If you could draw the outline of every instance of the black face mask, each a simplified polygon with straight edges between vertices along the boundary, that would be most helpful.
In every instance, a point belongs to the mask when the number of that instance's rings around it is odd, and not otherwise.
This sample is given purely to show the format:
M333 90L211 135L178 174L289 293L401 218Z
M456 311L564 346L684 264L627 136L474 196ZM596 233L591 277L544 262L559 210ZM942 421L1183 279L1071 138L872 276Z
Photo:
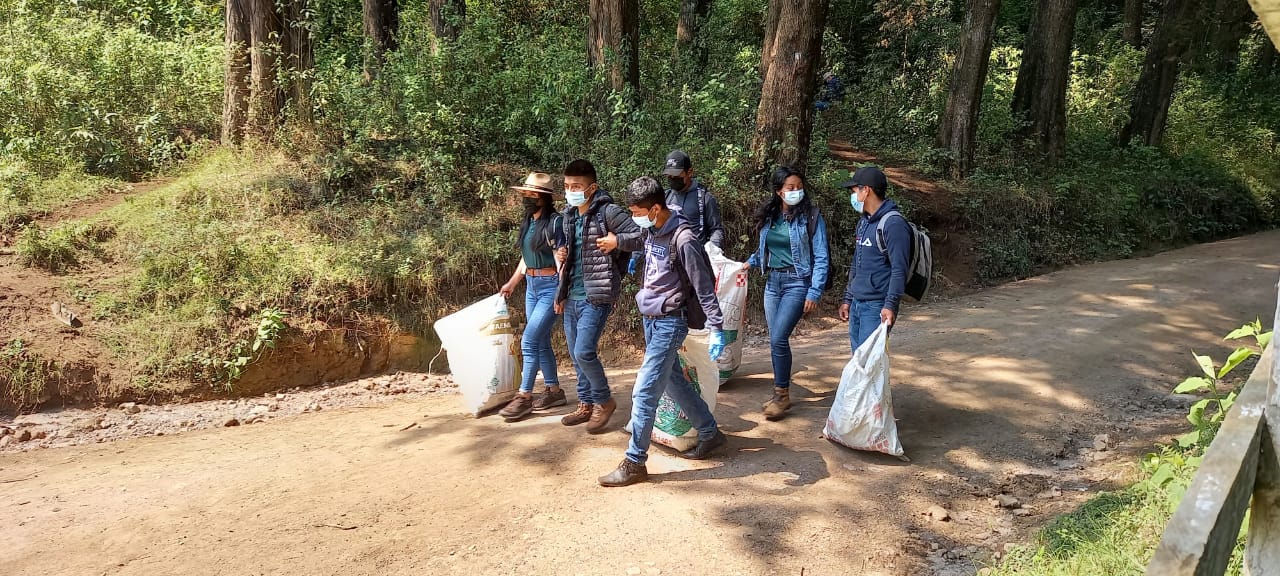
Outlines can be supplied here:
M678 192L683 190L686 186L684 178L676 176L677 177L669 177L668 180L670 189Z
M522 199L523 205L526 211L530 213L536 212L537 210L541 208L541 203L540 198L536 198L524 197Z

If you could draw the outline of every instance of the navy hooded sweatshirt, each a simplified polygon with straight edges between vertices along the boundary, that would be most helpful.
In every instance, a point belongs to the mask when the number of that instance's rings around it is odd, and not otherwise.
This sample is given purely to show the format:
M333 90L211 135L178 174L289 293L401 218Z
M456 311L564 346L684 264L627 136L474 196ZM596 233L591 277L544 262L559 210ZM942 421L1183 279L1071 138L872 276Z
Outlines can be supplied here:
M843 301L848 304L854 301L884 301L883 306L897 313L904 290L910 262L913 238L911 230L905 218L893 215L884 224L883 237L884 253L876 236L881 219L890 212L899 210L897 204L892 199L886 199L875 214L861 218L857 224L856 247L848 284Z

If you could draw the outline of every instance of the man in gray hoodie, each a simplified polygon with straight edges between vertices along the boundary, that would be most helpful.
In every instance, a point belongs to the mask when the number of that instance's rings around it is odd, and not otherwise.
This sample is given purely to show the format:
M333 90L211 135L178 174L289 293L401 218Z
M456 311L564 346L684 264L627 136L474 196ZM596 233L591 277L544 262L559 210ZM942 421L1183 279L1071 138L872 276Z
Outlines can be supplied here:
M676 357L690 328L710 330L709 356L714 360L724 351L725 341L722 329L722 315L715 292L715 279L710 262L696 234L682 216L665 205L665 194L660 184L652 177L641 177L627 186L626 197L635 224L648 231L642 239L620 238L619 249L645 252L643 285L636 296L645 331L646 349L633 392L632 437L624 459L615 470L599 479L601 486L624 486L647 480L646 460L659 401L664 392L682 409L698 432L698 445L681 455L690 459L702 459L727 442L706 403L683 375Z

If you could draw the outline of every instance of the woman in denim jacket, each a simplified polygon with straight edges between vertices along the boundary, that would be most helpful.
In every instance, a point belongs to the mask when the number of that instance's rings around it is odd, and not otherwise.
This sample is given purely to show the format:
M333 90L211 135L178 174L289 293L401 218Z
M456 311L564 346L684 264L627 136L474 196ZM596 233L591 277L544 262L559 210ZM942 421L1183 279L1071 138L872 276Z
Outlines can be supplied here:
M758 236L758 249L747 262L748 267L760 269L767 277L764 299L764 305L769 332L774 380L774 395L763 406L764 415L770 420L780 419L791 406L789 391L791 382L792 356L789 339L801 316L815 309L826 285L829 272L829 259L826 224L812 198L805 191L807 181L800 171L791 167L781 167L774 172L771 183L773 192L756 212L754 229Z

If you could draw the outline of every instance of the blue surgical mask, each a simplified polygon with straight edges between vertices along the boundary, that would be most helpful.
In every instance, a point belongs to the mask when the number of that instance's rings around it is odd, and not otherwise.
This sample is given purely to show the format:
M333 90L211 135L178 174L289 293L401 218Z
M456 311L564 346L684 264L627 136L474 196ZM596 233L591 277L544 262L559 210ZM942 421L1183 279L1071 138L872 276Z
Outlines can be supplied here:
M795 206L803 200L805 192L802 188L798 190L792 190L784 192L783 201L789 206Z
M647 215L645 216L634 216L633 214L632 218L636 225L643 229L647 229L652 228L655 224L655 222L649 219Z
M850 195L851 204L857 213L862 214L864 211L864 202L858 200L858 196L856 192Z
M566 200L569 205L575 207L582 206L586 201L586 193L583 191L566 191Z

